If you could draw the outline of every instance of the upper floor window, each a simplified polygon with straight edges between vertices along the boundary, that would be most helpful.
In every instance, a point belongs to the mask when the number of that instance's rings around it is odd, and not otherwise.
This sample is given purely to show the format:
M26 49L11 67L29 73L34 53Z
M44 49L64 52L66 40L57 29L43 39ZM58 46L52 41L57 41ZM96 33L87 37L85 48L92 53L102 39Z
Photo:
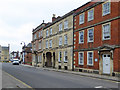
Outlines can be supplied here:
M64 29L68 29L68 20L65 20L64 23Z
M60 23L59 26L59 31L62 31L62 23Z
M59 39L59 46L62 45L62 36L60 36Z
M52 48L52 40L50 40L49 43L49 47Z
M33 48L35 51L36 49L36 45L34 43Z
M48 30L46 30L46 37L48 37Z
M42 35L42 29L41 31L41 37Z
M88 21L90 21L94 19L94 9L92 9L88 11Z
M64 40L64 44L67 44L68 43L68 39L66 34L64 37L65 42Z
M62 60L62 52L60 50L59 55L58 61L61 62Z
M94 32L93 28L89 29L88 30L88 42L93 42L94 36Z
M79 24L83 24L84 22L84 13L82 13L81 15L80 13L79 20Z
M37 37L35 33L34 36L34 40L38 38Z
M48 48L48 39L46 42L46 48Z
M39 37L41 37L41 33L39 31Z
M64 62L67 62L68 60L67 51L64 51Z
M41 49L42 45L41 41L40 43L39 41L39 49Z
M84 43L84 31L80 31L79 34L79 43Z
M52 28L50 28L50 35L52 35Z
M93 52L87 52L87 65L93 65Z
M103 16L106 16L104 15L110 14L110 2L109 1L104 3L103 2L102 8L103 6Z
M84 61L84 53L83 52L79 52L79 64L82 65L83 65Z
M110 23L106 24L103 25L103 31L102 29L103 35L103 40L107 40L110 39Z

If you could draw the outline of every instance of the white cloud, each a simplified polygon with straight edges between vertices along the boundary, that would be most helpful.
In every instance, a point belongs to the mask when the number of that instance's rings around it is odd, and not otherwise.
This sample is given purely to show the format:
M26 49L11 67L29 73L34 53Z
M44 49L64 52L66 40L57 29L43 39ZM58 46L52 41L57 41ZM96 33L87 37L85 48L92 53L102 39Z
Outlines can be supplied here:
M27 43L31 42L32 38L32 29L38 26L42 21L43 20L45 20L45 22L49 22L53 19L51 19L53 13L57 15L57 16L61 16L67 13L72 10L77 8L88 1L91 1L89 0L0 0L0 44L4 46L5 45L11 44L11 50L20 50L21 48L21 44L20 46L21 41L25 41L27 45Z

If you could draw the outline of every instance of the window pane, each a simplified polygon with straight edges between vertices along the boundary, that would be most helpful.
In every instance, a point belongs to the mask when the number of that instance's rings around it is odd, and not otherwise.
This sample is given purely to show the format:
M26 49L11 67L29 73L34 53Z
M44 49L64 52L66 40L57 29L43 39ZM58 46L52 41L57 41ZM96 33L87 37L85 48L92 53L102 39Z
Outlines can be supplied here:
M79 24L83 24L84 22L84 13L80 15L79 18Z
M93 53L92 52L88 52L88 64L91 65L93 64Z
M103 4L103 15L106 15L110 13L110 2L106 2L108 3Z
M103 26L103 39L109 39L110 37L110 25L108 24L104 25Z
M84 35L83 31L79 33L80 35L79 39L80 41L78 42L83 43L84 41L84 37L83 33Z
M79 64L83 64L83 53L79 53Z
M91 30L88 30L88 42L92 42L93 40L93 29L89 29Z

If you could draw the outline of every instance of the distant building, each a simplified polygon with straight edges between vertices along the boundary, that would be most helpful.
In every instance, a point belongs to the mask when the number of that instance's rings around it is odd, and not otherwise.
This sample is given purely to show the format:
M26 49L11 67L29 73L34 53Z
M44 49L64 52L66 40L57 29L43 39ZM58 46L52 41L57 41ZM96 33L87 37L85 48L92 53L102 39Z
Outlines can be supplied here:
M9 45L8 47L4 46L2 46L2 50L1 57L1 61L9 61L10 57L9 59Z
M23 49L21 53L20 58L22 58L21 61L23 61L24 64L32 65L32 44L30 42L28 45L23 47L22 49Z
M11 52L11 57L9 58L14 59L19 59L20 58L19 51L15 51Z

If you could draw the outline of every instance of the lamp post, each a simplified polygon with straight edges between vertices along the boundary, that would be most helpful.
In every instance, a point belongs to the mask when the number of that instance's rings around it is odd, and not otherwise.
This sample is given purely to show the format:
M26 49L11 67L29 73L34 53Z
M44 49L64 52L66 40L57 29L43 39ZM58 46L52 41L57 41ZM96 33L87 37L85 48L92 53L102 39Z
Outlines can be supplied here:
M23 42L24 45L22 49L23 53L22 52L23 56L23 62L25 65L25 46L26 46L24 41L22 41L21 44L21 46Z

